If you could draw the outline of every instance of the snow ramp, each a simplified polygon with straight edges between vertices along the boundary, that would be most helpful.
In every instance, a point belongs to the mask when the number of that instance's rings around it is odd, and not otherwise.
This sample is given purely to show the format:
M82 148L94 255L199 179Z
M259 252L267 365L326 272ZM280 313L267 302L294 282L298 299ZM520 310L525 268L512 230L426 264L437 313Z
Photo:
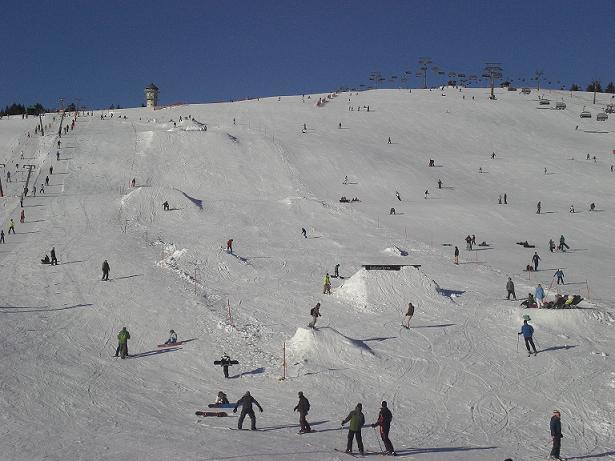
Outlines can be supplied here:
M407 306L408 302L438 303L443 302L437 291L437 284L417 268L408 266L402 267L399 271L393 270L371 270L361 269L344 282L340 287L335 290L334 294L339 300L352 305L358 310L369 312L382 312L389 311L393 306L397 311L400 307Z

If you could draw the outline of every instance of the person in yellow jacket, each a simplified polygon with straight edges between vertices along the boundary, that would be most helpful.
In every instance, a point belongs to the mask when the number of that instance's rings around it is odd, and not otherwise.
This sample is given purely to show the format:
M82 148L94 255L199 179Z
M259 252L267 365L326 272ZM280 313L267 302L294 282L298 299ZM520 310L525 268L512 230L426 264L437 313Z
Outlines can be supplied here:
M118 342L118 346L116 350L115 357L121 356L121 359L125 359L128 355L127 341L130 339L130 334L124 326L117 336Z
M330 289L331 289L331 285L330 276L327 272L324 279L324 285L323 294L331 294Z

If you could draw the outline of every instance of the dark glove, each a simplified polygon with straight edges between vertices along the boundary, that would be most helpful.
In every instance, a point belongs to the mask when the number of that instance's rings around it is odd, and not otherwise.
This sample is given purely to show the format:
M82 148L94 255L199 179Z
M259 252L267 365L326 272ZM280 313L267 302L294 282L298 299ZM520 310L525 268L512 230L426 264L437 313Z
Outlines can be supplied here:
M260 407L259 409L262 414L263 410L262 407L261 409Z
M342 427L344 425L344 421L342 421L341 424Z
M519 332L518 335L519 335L523 334Z
M371 427L374 428L378 425L375 424L371 424Z
M233 413L236 413L237 412L237 408L234 408L233 411Z

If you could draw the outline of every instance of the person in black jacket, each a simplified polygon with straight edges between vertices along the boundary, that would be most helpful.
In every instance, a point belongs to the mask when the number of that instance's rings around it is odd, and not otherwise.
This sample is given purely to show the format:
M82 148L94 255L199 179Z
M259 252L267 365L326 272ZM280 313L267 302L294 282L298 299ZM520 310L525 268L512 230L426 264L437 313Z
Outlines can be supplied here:
M252 404L255 404L259 409L261 413L263 410L259 403L252 397L248 390L243 397L237 402L233 410L233 413L236 413L239 405L243 406L242 407L238 423L238 429L242 430L242 425L246 415L250 416L251 422L251 430L256 430L256 419Z
M507 299L510 300L510 296L512 295L514 300L518 299L516 297L515 291L514 284L511 278L512 277L509 277L506 285L507 295Z
M380 426L380 433L382 440L384 444L386 453L390 455L396 455L392 443L389 438L389 434L392 417L392 412L388 409L386 401L382 401L381 407L377 422L371 425L373 427Z
M310 404L307 398L303 394L300 390L298 393L299 401L293 411L298 411L300 416L299 420L301 428L299 433L311 432L311 428L306 419L308 413L310 408Z
M550 459L555 460L561 460L560 456L561 440L562 436L561 429L560 413L558 410L554 410L553 415L550 421L550 430L553 442L552 449L550 453Z
M109 275L110 267L108 262L107 261L105 259L102 265L102 269L103 275L102 280L105 281L105 280L108 281L109 279Z

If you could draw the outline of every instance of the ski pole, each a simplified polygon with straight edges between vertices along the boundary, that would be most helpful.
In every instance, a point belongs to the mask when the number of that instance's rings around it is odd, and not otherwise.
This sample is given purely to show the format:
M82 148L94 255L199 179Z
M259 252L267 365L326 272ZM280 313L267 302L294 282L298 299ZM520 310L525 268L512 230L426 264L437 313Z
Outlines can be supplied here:
M517 348L516 352L517 351L518 354L518 349L519 345L520 335L518 334Z
M381 452L383 452L382 445L378 436L378 434L375 427L373 427L374 433L375 431L376 438L378 442L379 447Z

